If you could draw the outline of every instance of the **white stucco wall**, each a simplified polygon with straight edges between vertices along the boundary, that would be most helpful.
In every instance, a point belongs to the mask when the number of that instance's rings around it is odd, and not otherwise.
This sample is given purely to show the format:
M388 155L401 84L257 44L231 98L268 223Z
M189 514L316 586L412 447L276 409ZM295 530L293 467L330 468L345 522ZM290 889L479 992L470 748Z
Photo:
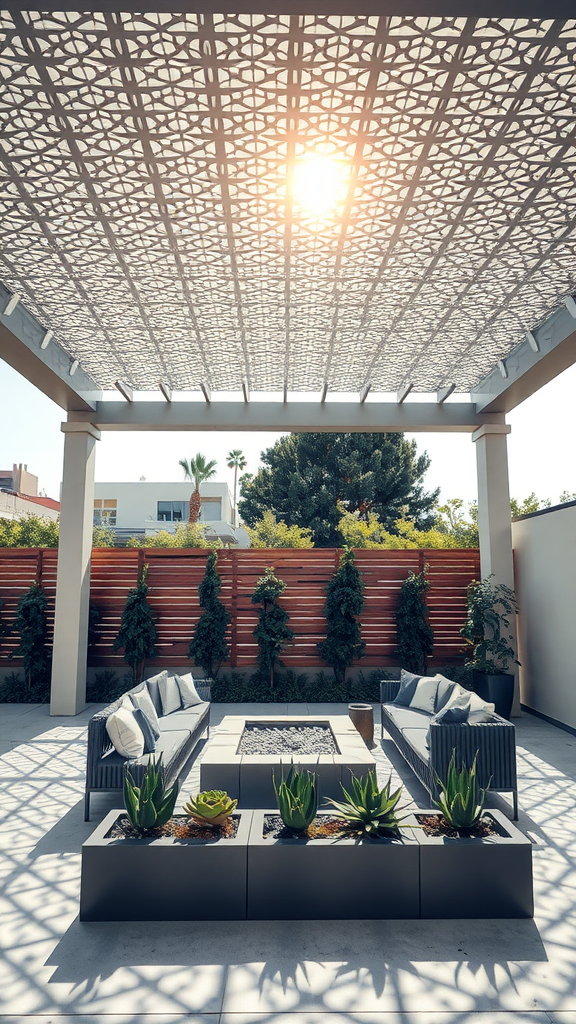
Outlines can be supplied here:
M0 490L0 518L14 520L29 515L55 520L59 518L59 511L40 504L36 502L29 501L18 495L11 494Z
M194 486L188 481L170 482L158 482L141 481L137 482L95 482L95 499L117 499L117 516L116 527L127 529L143 529L152 521L157 522L158 501L189 501ZM220 499L220 504L207 502L201 513L201 521L217 520L232 523L232 504L231 497L227 484L206 482L200 486L201 499Z
M576 729L576 504L558 507L513 523L512 532L515 557L516 586L519 603L519 647L521 700L524 705Z

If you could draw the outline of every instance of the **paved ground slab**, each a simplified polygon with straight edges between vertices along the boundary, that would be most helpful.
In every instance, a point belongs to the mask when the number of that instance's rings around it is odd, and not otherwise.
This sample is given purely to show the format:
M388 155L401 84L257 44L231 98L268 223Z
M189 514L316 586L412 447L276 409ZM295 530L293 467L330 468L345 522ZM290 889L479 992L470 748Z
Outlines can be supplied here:
M50 719L46 706L3 705L0 710L0 880L0 1023L53 1024L181 1024L337 1024L475 1024L576 1024L576 738L528 715L517 721L521 813L519 825L533 839L536 905L535 921L289 922L79 924L77 915L81 842L119 800L109 794L94 795L92 823L82 822L86 724L95 707L74 719ZM382 781L391 773L405 782L408 805L426 806L427 796L388 739L373 749ZM231 713L347 715L345 705L278 705L213 707L214 723ZM181 792L182 803L199 784L199 759ZM506 797L493 797L493 805L510 809Z

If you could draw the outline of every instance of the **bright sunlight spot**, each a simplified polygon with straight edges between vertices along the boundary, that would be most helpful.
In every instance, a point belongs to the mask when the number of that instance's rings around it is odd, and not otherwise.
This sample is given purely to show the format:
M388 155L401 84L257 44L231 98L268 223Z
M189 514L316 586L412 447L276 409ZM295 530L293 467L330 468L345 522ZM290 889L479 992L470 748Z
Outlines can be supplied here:
M294 203L302 210L313 216L321 218L331 214L338 205L345 200L349 179L349 169L340 161L328 156L312 154L302 158L294 167L293 191Z

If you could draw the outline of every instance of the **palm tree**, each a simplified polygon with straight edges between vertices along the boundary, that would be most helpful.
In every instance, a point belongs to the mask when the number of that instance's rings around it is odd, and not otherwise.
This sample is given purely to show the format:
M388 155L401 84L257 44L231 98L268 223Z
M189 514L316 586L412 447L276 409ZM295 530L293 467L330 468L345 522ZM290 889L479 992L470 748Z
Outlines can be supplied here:
M236 504L237 486L237 478L238 470L244 470L247 464L247 461L241 450L235 449L228 453L226 465L231 469L234 468L234 527L237 527L237 508Z
M216 471L217 460L206 461L205 456L199 453L195 457L191 457L189 461L185 459L179 460L179 465L183 468L184 472L185 478L194 482L194 490L190 498L189 507L189 522L194 524L198 522L201 507L200 486L203 482L211 478L215 475Z

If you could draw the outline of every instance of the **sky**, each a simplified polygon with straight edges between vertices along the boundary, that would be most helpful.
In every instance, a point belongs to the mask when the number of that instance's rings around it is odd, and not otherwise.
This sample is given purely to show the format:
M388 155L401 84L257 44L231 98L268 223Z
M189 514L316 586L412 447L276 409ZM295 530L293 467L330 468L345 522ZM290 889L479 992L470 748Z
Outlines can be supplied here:
M575 413L576 369L575 364L508 415L512 430L509 440L510 491L513 497L522 499L532 492L555 503L562 491L576 492L576 417ZM218 463L216 481L227 481L232 489L233 474L226 466L225 457L232 448L240 448L248 459L247 471L257 471L261 451L272 445L280 434L266 433L183 432L173 433L103 433L96 455L96 481L136 481L143 477L150 481L178 481L184 479L178 460L201 452ZM30 471L39 477L39 487L51 497L58 498L62 471L63 441L60 425L65 416L62 410L0 359L0 470L12 468L13 463L26 463ZM427 489L441 487L441 499L459 497L470 503L477 495L475 451L469 434L419 434L407 435L416 439L419 451L426 449L432 460L425 481Z

